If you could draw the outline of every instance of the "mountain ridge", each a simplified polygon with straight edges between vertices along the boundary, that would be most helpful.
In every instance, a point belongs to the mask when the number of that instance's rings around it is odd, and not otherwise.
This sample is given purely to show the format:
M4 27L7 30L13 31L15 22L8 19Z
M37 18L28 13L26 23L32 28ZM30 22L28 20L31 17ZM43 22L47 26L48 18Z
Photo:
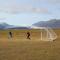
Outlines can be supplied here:
M2 22L4 23L0 23L0 30L3 29L30 29L28 27L20 26L9 25L9 24Z
M43 27L47 27L56 28L60 28L60 20L58 19L52 19L48 21L40 21L36 23L32 24L32 26Z

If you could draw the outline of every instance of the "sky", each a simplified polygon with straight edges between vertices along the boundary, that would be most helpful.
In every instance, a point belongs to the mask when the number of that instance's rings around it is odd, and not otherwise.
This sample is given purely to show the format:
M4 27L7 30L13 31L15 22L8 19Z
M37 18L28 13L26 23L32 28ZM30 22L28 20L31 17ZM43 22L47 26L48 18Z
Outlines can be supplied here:
M60 0L0 0L0 23L5 22L12 25L23 26L29 26L37 22L42 21L47 21L51 19L60 19Z

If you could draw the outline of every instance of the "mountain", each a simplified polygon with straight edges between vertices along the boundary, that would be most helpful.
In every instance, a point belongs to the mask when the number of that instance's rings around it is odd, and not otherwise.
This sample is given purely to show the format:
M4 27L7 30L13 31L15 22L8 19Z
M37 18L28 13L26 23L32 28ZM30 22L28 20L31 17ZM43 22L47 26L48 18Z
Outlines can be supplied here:
M10 24L4 23L0 23L0 30L5 29L30 29L28 27L20 26L8 25Z
M48 21L41 21L34 24L32 24L32 26L43 27L47 27L56 28L60 28L60 20L58 19L52 19Z
M13 28L8 28L11 29L30 29L27 27L11 27Z
M0 29L5 29L6 26L10 26L6 23L0 23Z

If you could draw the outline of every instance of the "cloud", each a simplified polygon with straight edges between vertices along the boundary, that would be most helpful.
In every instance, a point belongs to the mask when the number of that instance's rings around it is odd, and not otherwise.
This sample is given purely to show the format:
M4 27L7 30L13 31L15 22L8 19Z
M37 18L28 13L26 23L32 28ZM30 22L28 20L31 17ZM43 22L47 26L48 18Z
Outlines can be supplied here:
M49 3L57 4L60 3L60 0L48 0Z
M51 4L59 4L60 2L60 0L32 0L35 2L47 2Z
M48 13L48 9L47 8L35 8L33 7L33 4L30 3L28 4L28 2L27 3L22 3L19 1L19 3L18 2L16 3L16 0L15 1L14 0L13 1L12 0L10 1L10 0L6 0L6 1L2 0L5 1L1 3L1 1L0 1L0 13L1 11L6 13L12 13L12 14L24 13L24 12L32 12L32 13L44 13L45 14L45 13ZM17 1L18 1L18 0ZM21 4L20 3L21 3Z
M32 8L32 12L39 13L48 13L48 9L46 8Z
M7 5L9 6L4 6L0 7L0 11L7 13L11 13L14 14L26 12L39 13L47 13L48 11L48 9L44 8L35 8L31 6L33 5L24 5L20 6L22 5L17 6L17 5L12 6L11 4L11 6Z
M4 18L0 18L1 21L7 19L3 17Z
M24 5L12 4L13 5L9 4L7 5L0 5L0 10L1 12L10 13L16 14L17 13L26 12L30 12L32 8L31 5Z

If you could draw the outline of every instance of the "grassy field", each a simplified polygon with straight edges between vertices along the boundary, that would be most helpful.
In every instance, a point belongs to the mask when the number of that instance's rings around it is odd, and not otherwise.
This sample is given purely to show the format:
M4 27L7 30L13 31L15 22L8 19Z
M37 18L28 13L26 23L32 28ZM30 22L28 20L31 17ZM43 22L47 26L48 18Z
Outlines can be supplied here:
M0 30L0 60L60 60L60 29L54 29L54 30L58 36L58 38L54 41L40 41L40 30L4 30ZM31 40L26 39L26 32L29 31L31 34ZM11 39L8 38L8 32L11 31L13 32L13 38Z

